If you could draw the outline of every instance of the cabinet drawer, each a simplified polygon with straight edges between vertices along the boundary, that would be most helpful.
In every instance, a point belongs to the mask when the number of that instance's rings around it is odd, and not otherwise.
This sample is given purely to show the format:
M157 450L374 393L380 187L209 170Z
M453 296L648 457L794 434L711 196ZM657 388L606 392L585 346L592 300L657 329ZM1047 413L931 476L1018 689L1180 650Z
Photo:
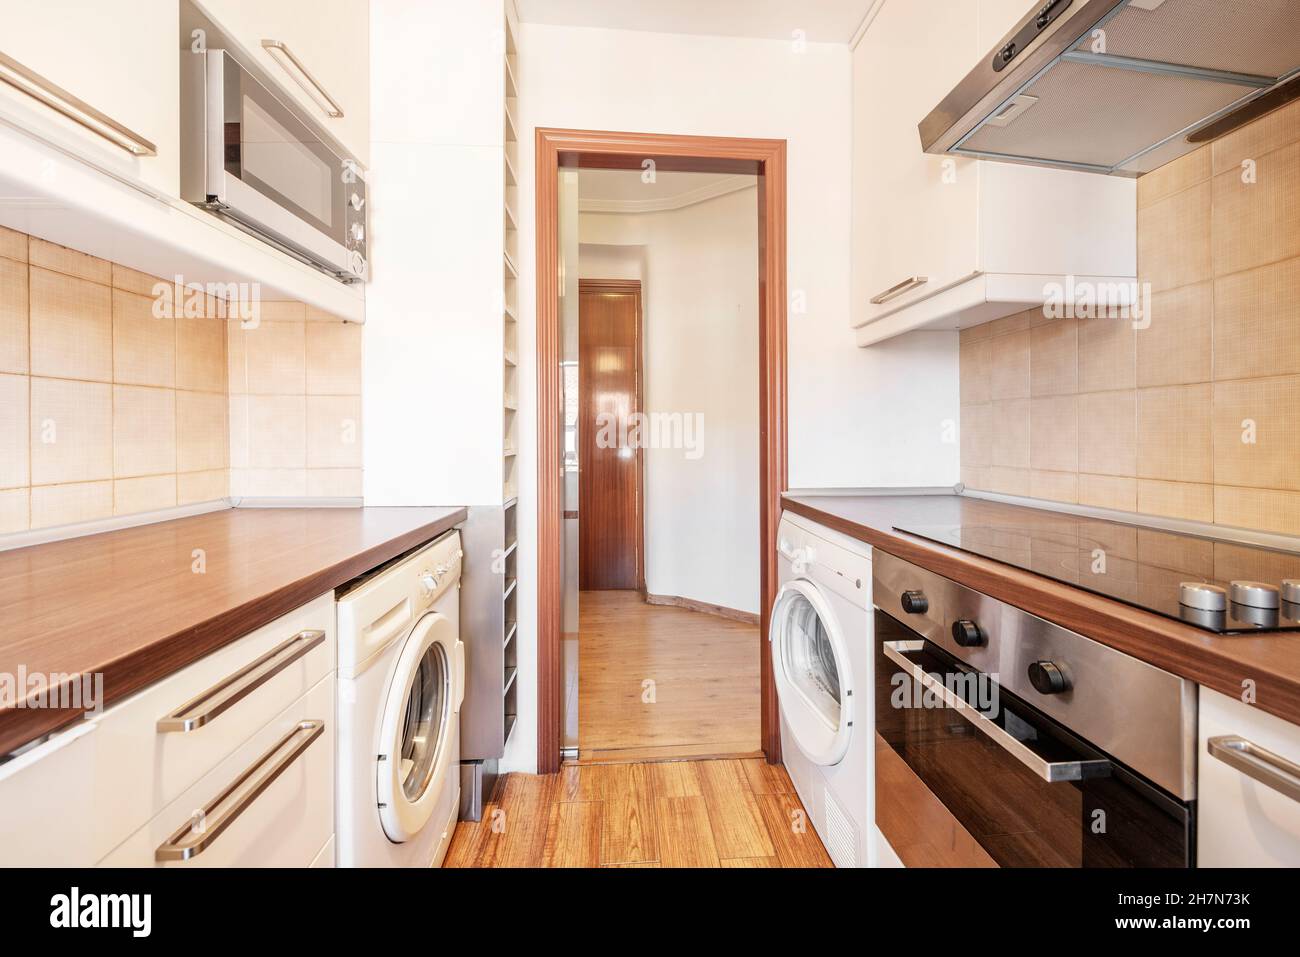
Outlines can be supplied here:
M328 593L107 710L97 721L94 756L95 825L93 862L168 806L282 712L286 703L300 698L334 670L335 640L333 596Z
M1300 727L1206 688L1200 688L1198 823L1198 865L1204 867L1300 867L1300 779L1293 766L1300 765ZM1210 749L1210 742L1214 741L1218 757ZM1293 768L1288 774L1285 761Z
M227 758L100 861L100 866L247 867L270 866L307 867L317 861L333 834L334 720L334 676L327 675Z
M96 724L85 720L0 766L0 867L85 866L94 860L92 845L95 795L86 785L87 774L95 765Z

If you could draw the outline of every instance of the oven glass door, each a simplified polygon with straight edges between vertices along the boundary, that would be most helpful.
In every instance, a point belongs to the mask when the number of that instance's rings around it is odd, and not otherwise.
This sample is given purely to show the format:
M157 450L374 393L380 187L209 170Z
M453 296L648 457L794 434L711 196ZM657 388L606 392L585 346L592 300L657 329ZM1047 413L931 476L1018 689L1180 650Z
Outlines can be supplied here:
M223 163L225 172L313 231L343 247L346 243L346 173L344 161L325 145L270 91L245 71L225 53L222 73L224 114ZM301 232L281 224L268 223L286 233Z
M876 668L876 729L881 739L877 764L877 822L905 864L952 866L1143 867L1191 866L1192 809L1162 792L1070 734L1054 722L878 609L875 614Z

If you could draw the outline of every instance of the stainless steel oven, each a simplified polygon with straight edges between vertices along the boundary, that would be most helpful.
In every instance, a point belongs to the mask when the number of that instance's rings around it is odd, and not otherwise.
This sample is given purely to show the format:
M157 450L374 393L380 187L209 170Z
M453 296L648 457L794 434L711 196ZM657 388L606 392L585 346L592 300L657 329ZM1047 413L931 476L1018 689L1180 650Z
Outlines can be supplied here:
M331 144L293 104L293 100L259 79L226 50L212 48L182 56L182 197L215 213L343 281L364 281L368 275L366 221L366 183L356 161Z
M1194 684L1114 649L877 550L873 564L876 658L876 825L905 864L950 866L1185 867L1194 865L1196 700Z

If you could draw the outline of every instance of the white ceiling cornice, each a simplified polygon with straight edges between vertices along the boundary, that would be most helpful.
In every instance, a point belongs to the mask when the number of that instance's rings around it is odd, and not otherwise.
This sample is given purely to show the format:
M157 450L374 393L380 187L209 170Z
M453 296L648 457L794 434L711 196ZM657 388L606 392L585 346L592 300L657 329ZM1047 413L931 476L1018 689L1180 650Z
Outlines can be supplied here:
M579 198L579 211L598 213L645 213L677 210L758 185L754 177L738 175L706 184L691 190L671 196L639 200Z

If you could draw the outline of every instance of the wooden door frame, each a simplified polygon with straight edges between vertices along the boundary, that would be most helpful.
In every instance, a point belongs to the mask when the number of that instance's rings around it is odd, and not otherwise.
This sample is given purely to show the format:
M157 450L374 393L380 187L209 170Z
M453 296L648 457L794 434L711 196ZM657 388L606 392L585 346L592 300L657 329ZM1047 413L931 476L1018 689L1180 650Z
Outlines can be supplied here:
M644 328L642 282L638 279L579 279L579 303L584 292L630 293L634 295L636 312L635 327L635 367L637 412L645 413ZM644 594L646 590L645 579L645 544L644 533L645 511L645 462L643 449L639 444L636 450L636 510L637 514L636 563L636 587ZM579 507L578 512L581 522L581 479L579 479ZM578 576L581 583L581 555L580 551ZM579 333L579 355L581 355L581 337ZM581 305L579 305L579 322L581 322ZM582 448L580 435L577 448Z
M646 170L649 159L656 171L686 171L758 175L759 285L760 564L761 568L759 652L761 687L761 746L769 762L780 762L779 712L767 644L768 624L777 584L776 536L781 510L780 497L787 484L786 199L786 141L778 140L537 128L535 136L538 426L538 647L538 772L551 773L560 770L563 696L561 656L562 609L563 487L562 415L563 398L558 219L558 174L561 167Z

